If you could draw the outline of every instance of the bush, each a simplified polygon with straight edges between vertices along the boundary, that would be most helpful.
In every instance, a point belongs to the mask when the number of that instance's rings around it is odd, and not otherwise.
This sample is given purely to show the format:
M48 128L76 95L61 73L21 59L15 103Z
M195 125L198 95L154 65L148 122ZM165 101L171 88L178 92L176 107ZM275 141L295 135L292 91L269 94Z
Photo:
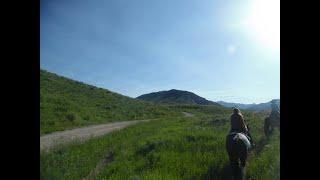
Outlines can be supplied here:
M75 119L76 121L76 116L72 113L68 114L67 113L66 118L67 120L73 122Z
M90 120L90 116L86 115L87 116L84 116L83 120L88 121Z

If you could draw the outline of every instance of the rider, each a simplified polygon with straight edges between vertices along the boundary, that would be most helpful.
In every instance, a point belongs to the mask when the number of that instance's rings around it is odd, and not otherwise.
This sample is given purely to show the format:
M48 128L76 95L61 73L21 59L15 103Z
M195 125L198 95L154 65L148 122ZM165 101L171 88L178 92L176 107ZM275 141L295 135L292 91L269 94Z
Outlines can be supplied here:
M238 108L234 108L233 110L233 114L231 116L231 128L230 132L240 132L246 134L249 138L250 143L254 146L252 137L245 123L244 118L242 114Z
M280 111L279 107L274 99L272 102L271 100L271 104L272 112L271 110L270 118L274 119L275 118L280 118Z

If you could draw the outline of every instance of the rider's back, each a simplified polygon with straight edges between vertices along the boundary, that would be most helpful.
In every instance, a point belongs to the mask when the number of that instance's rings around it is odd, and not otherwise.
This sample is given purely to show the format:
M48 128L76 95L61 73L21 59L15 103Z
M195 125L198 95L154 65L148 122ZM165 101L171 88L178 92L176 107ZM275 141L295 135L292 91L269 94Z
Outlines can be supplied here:
M233 113L231 116L231 131L241 132L245 132L247 131L246 126L245 126L243 117L239 114L237 113Z
M270 117L272 120L276 119L280 119L280 111L278 110L272 110L271 115L270 113Z

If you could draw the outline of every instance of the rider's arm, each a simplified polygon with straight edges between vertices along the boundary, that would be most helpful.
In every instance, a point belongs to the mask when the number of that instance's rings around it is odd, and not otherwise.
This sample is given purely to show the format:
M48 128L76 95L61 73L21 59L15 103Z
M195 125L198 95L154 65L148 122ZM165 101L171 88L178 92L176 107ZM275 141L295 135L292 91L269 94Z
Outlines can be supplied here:
M249 130L247 128L243 117L240 117L241 127L243 131L247 132Z

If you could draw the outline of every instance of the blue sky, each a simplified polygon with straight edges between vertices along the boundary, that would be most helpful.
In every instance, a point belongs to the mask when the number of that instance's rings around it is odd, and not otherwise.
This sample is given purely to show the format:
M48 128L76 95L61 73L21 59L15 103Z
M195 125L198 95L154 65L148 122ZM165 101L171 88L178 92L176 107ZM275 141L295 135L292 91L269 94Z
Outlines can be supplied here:
M40 63L42 68L55 73L132 97L136 97L142 94L163 90L178 89L190 91L210 100L217 101L222 100L231 102L248 103L259 103L268 101L274 98L280 98L280 51L278 46L268 44L266 40L274 39L274 34L265 35L270 24L247 24L245 20L251 17L258 19L251 22L268 22L268 19L259 19L255 17L266 17L252 14L253 0L160 0L67 0L47 0L41 2L40 35ZM271 7L266 13L274 14ZM272 41L279 45L278 41Z

